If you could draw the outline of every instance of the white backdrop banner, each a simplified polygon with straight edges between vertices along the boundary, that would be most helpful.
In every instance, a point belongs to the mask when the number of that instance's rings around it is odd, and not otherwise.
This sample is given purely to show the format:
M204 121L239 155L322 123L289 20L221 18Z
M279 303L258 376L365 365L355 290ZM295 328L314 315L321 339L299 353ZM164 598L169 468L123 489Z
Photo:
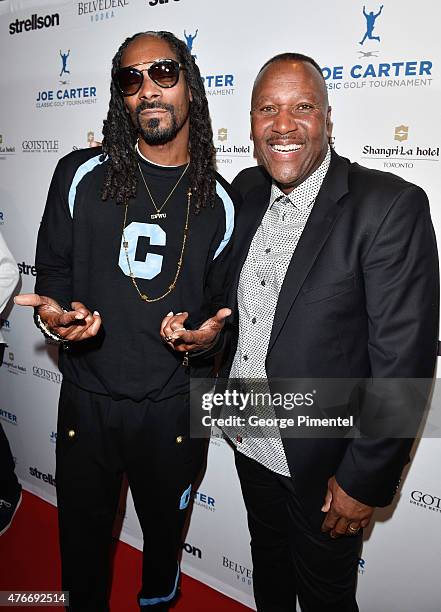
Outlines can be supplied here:
M313 56L323 68L333 111L335 149L341 154L370 167L392 172L422 186L428 194L437 234L441 236L441 150L441 91L439 29L441 6L434 0L374 0L296 1L238 0L1 0L0 7L1 116L0 121L0 228L17 260L23 293L32 291L35 279L34 259L36 236L53 170L59 157L102 138L101 124L107 112L111 59L124 38L141 30L170 30L188 43L204 77L211 112L219 172L229 179L255 162L249 134L249 102L253 80L262 63L279 52L296 51ZM362 612L439 612L441 597L439 553L441 546L441 449L438 439L421 440L394 507L378 512L375 525L366 536L359 568L358 595ZM44 342L27 309L7 309L1 322L8 346L0 373L0 419L11 442L18 475L26 489L55 504L55 467L56 411L61 376L57 368L57 348ZM196 494L192 518L183 553L183 571L253 608L249 538L244 507L230 449L218 435L211 440L207 472ZM140 529L129 494L121 538L136 547L142 548Z

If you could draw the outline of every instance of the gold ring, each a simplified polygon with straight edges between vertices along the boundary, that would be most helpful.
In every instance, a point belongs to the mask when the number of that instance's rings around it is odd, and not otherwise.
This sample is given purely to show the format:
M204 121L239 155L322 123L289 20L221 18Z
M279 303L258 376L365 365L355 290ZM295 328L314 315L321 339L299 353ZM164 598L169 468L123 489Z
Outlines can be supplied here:
M360 529L360 527L358 527L356 528L350 525L349 524L348 528L347 528L350 533L355 535Z

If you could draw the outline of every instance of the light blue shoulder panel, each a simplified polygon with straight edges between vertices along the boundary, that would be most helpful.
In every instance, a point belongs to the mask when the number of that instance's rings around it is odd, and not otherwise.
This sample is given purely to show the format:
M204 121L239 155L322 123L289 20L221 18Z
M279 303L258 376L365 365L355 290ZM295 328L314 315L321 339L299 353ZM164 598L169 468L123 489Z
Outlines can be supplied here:
M84 176L91 171L98 165L102 163L100 159L101 154L98 155L91 158L79 166L73 178L69 191L68 198L68 202L71 215L73 219L73 216L76 193L78 185Z
M213 259L215 259L223 250L227 245L230 239L234 229L235 214L234 210L234 206L232 200L222 185L216 180L216 190L217 194L221 199L223 203L225 212L225 222L226 228L224 236L216 251Z

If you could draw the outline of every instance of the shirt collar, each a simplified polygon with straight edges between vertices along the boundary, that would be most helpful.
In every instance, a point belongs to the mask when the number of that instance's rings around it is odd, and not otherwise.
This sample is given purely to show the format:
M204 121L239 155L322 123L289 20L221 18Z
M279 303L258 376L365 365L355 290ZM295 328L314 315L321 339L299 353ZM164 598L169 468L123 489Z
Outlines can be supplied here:
M287 198L293 206L301 210L305 210L312 206L317 196L329 167L331 158L331 151L328 144L326 156L320 165L308 178L295 188L288 194L284 194L274 182L272 184L269 206L271 207L275 201L283 198Z
M159 164L155 162L153 162L143 155L140 150L139 147L138 140L135 145L135 149L138 155L145 161L154 166L156 166L160 168L172 168L172 169L181 167L181 165L177 166L171 165L167 165Z

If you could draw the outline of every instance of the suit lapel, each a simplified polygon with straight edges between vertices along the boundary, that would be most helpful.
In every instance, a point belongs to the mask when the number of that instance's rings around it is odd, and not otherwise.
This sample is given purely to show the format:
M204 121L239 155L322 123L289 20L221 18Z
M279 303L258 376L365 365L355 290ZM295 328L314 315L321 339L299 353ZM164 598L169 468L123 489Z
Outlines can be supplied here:
M268 353L270 352L298 295L298 294L314 263L332 231L339 216L344 208L339 202L348 191L348 162L332 152L331 163L305 227L287 270L279 296L268 349Z

